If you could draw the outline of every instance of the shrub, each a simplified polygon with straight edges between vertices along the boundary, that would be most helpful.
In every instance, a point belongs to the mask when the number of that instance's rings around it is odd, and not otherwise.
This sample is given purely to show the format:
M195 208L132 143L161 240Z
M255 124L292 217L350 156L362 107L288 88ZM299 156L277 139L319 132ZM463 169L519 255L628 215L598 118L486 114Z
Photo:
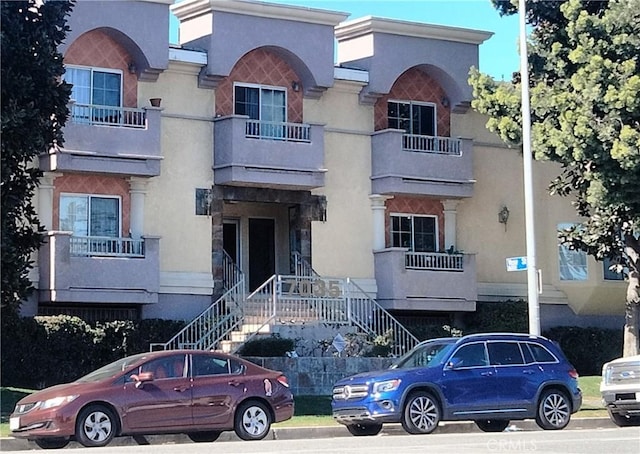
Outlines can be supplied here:
M252 339L245 343L240 349L239 354L243 356L256 357L281 357L286 356L287 352L293 351L295 347L295 342L293 339L285 338L275 335L270 335L272 336Z
M101 366L128 355L148 351L150 342L166 342L184 326L184 322L152 319L137 321L120 321L96 323L93 327L77 317L63 315L57 316L20 317L2 314L2 332L1 385L38 389L55 384L74 380Z
M623 330L609 329L604 329L592 327L585 328L572 326L574 327L555 327L541 333L546 337L557 342L560 346L569 360L581 376L600 375L603 364L622 355L623 343Z
M465 317L465 334L477 333L498 332L529 333L528 320L528 307L526 302L522 300L517 301L507 301L498 303L478 302L476 306L476 312L468 313Z
M444 337L461 337L464 331L449 325L415 325L407 328L419 341Z

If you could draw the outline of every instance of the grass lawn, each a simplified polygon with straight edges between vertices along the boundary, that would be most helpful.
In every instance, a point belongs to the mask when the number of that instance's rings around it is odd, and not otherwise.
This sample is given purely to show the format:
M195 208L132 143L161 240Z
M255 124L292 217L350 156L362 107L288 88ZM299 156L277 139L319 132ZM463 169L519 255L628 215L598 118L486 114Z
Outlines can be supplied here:
M336 424L331 416L331 396L296 396L295 401L295 416L290 420L277 424L276 427L294 427L323 426ZM583 393L583 404L580 411L572 416L577 418L584 417L607 417L607 412L602 404L599 390L600 376L579 377L579 383ZM0 391L0 437L10 436L8 417L18 400L32 391L23 389L2 387Z

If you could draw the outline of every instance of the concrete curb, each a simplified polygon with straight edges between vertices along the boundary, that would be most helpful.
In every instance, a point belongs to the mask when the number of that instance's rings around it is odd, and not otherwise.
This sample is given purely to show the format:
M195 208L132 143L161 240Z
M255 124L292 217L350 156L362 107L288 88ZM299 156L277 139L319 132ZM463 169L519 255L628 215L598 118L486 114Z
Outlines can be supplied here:
M273 427L266 439L279 440L312 439L343 437L351 436L344 426L336 424L329 426L297 427ZM175 435L160 435L116 438L109 446L127 446L192 443L186 435L177 434ZM573 418L566 430L591 429L604 429L617 427L607 418ZM439 428L434 433L481 433L474 422L451 422L441 423ZM0 439L0 451L37 450L39 449L35 443L10 437ZM524 421L515 421L504 431L526 431L541 430L532 419ZM387 424L383 430L380 436L406 434L399 424ZM238 437L232 432L224 432L217 441L239 441ZM78 448L83 446L75 442L71 442L67 448Z

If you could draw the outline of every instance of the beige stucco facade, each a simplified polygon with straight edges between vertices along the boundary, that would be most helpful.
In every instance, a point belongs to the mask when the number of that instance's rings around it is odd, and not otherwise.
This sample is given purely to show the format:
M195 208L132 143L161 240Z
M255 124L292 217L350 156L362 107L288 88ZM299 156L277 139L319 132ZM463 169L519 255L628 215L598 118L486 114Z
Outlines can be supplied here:
M158 145L110 156L102 167L85 157L108 146L97 142L97 151L79 153L85 162L46 170L49 184L41 187L39 212L51 217L52 230L59 229L56 176L74 175L90 189L103 172L119 182L120 192L109 194L109 188L81 193L88 197L120 196L124 227L158 241L157 268L140 271L152 276L151 301L140 305L111 283L124 296L117 304L138 309L141 317L193 318L224 292L225 253L247 278L248 293L271 275L292 273L291 255L298 252L320 276L354 279L396 313L438 315L474 311L476 303L527 299L526 272L507 272L505 258L526 255L522 153L506 146L485 127L486 119L469 108L470 90L466 83L469 68L477 64L477 48L491 33L372 18L344 23L344 14L276 5L243 9L234 2L204 2L187 1L173 9L181 21L182 48L166 46L154 55L141 45L138 50L149 53L146 64L129 65L128 81L137 67L132 107L142 111L151 98L162 98L160 109L146 111L148 119L157 114L159 139ZM548 195L547 186L558 173L557 165L537 161L533 166L537 263L542 273L541 306L561 309L553 317L605 316L618 321L624 312L625 283L604 280L602 264L589 258L587 280L560 281L556 228L559 223L578 222L570 200ZM275 91L286 100L277 135L263 136L269 122L238 106L239 88L265 97ZM391 126L386 107L395 102L433 114L434 133L423 131L412 135ZM397 243L395 221L434 219L427 234L431 242L427 249ZM122 171L121 161L151 161L151 170ZM286 33L271 38L258 33L274 24L287 25ZM210 203L204 213L198 211L196 192L208 191ZM127 124L91 125L118 135ZM122 44L120 62L128 62L137 54ZM340 65L333 64L334 29L339 42ZM50 300L47 307L73 306L72 302ZM498 213L505 206L509 213L507 223L499 222ZM239 23L247 27L248 37L234 35ZM234 37L224 47L216 33ZM447 57L454 48L460 58L453 64ZM87 301L82 307L100 306L100 301ZM122 34L134 26L123 20ZM411 150L406 140L423 145ZM322 44L316 53L304 46L315 46ZM64 149L61 157L78 152Z

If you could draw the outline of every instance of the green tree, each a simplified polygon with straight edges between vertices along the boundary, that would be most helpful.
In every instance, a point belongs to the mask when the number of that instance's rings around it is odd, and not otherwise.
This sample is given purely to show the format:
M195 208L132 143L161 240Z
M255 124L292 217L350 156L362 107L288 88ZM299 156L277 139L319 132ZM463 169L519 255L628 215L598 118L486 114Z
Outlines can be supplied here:
M28 297L33 288L27 274L32 266L31 254L41 245L43 229L37 217L32 201L41 173L37 166L36 158L62 142L62 129L67 117L67 105L70 95L70 86L60 81L64 71L62 57L56 48L64 39L67 31L66 18L72 8L72 1L51 1L45 2L30 0L26 1L1 1L1 8L1 118L1 259L2 279L1 300L3 316L17 313L23 300Z
M574 249L584 251L599 260L612 259L617 271L624 271L628 282L624 344L624 356L639 353L638 338L640 289L640 0L581 1L576 0L538 1L528 0L526 19L531 29L528 45L532 134L532 150L536 160L550 160L560 164L560 174L550 185L550 193L571 197L577 213L584 221L573 228L559 233L560 240ZM489 117L487 126L509 144L521 145L521 91L519 74L515 73L511 83L499 83L474 69L469 77L475 96L472 106ZM501 14L517 13L517 0L492 0Z

